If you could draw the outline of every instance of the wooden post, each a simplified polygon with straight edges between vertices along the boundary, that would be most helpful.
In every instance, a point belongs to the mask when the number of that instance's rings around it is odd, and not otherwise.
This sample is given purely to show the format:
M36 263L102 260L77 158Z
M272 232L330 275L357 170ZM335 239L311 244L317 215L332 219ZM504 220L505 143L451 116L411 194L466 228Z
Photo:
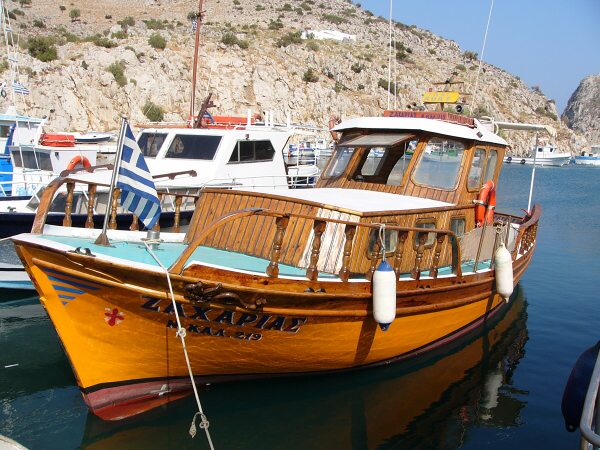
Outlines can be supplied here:
M157 193L159 201L159 203L162 207L163 203L163 199L164 195L163 193ZM160 231L160 224L158 219L152 229L154 231Z
M180 214L183 197L179 195L177 195L175 199L175 206L174 227L174 232L178 233L180 230Z
M353 244L353 240L355 235L356 230L356 226L352 225L345 225L345 236L346 240L344 245L343 260L342 267L340 271L339 276L342 281L348 281L350 273L349 266L350 262L350 258Z
M394 270L396 274L396 280L400 279L402 258L404 245L408 236L408 231L398 231L397 243L394 255Z
M278 265L280 256L282 243L285 231L289 222L289 218L290 217L286 216L276 218L276 231L273 242L272 247L269 265L266 270L266 274L270 277L277 278L279 273Z
M372 255L371 264L370 268L366 275L366 279L370 281L372 280L373 276L378 264L381 247L380 242L378 237L375 243Z
M439 262L441 253L442 246L445 239L445 234L437 233L436 236L436 241L437 241L434 255L432 267L430 271L430 276L435 279L438 275Z
M423 255L425 244L427 240L428 232L418 232L418 241L419 243L415 260L415 266L410 276L416 280L420 279L421 266Z
M67 195L65 209L65 216L63 220L63 226L68 227L72 227L72 222L71 218L72 210L73 199L75 183L73 182L67 182Z
M110 216L109 229L117 229L117 224L116 217L117 215L118 201L120 194L120 189L115 187L113 191L112 199L110 203Z
M312 244L312 249L310 259L310 263L308 268L306 272L306 277L312 281L316 281L318 277L318 271L317 266L320 252L321 242L322 235L325 230L326 226L326 222L324 221L315 220L313 227L314 232L314 236Z
M138 231L139 229L138 217L134 214L132 216L132 222L130 226L130 230L133 231Z
M88 184L88 198L87 217L85 225L85 229L86 228L94 229L93 213L94 215L94 205L97 187L95 184Z

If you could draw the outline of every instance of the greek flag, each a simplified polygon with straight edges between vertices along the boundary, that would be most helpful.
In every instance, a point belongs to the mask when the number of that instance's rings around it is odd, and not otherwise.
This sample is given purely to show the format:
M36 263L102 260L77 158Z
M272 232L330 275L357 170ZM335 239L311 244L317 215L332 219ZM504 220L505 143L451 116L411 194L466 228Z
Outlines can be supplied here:
M30 91L21 83L13 80L12 87L15 93L27 95L31 94L30 93Z
M160 202L149 170L142 153L135 139L132 130L127 122L125 126L125 132L122 141L122 155L116 185L121 191L120 201L122 206L129 211L134 214L143 222L147 229L151 229L159 219L161 213Z

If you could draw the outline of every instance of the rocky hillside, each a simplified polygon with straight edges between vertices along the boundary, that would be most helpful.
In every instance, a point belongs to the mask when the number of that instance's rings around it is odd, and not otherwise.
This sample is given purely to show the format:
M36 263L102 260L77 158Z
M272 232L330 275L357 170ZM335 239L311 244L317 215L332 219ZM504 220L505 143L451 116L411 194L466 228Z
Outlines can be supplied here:
M576 90L571 96L562 117L566 124L573 130L585 136L589 144L600 144L600 73L586 78L582 81Z
M164 121L188 119L193 43L191 20L198 2L179 0L73 0L69 2L50 0L8 1L14 29L20 31L22 77L32 94L25 98L28 113L49 116L51 127L57 130L115 130L122 114L137 124L164 114ZM344 0L207 0L200 55L198 99L212 91L219 114L273 110L280 121L290 112L294 121L326 126L330 116L380 115L388 103L388 21ZM447 80L454 73L466 82L466 91L473 91L477 69L476 54L418 27L395 23L396 65L397 98L390 103L400 108L419 100L431 82ZM490 115L499 120L550 124L559 130L557 143L563 150L578 150L578 138L558 120L555 104L536 87L530 88L514 76L492 65L483 64L474 115ZM302 29L321 30L332 29L356 35L356 42L345 42L298 39ZM519 154L527 150L531 142L531 134L511 132L505 136Z

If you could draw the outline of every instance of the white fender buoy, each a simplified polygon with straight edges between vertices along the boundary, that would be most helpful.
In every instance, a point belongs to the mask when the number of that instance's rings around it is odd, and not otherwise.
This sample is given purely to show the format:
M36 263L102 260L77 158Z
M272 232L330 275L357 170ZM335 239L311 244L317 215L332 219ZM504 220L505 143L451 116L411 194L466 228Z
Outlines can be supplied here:
M496 289L499 295L504 298L507 303L514 289L514 285L512 259L510 252L506 248L502 241L495 252L494 261L495 267Z
M375 320L379 325L382 331L386 331L395 318L396 314L396 275L392 267L384 260L379 265L373 275L373 315Z

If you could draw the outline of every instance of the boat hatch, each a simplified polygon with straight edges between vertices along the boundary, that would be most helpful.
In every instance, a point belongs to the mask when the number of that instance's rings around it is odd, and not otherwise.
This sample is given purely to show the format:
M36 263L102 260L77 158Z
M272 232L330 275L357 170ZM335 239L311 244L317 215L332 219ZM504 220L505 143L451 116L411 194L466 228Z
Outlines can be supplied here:
M377 133L375 134L363 135L355 138L343 143L343 146L348 147L369 147L373 146L384 147L389 147L394 146L401 142L412 139L416 136L408 133L390 134Z

